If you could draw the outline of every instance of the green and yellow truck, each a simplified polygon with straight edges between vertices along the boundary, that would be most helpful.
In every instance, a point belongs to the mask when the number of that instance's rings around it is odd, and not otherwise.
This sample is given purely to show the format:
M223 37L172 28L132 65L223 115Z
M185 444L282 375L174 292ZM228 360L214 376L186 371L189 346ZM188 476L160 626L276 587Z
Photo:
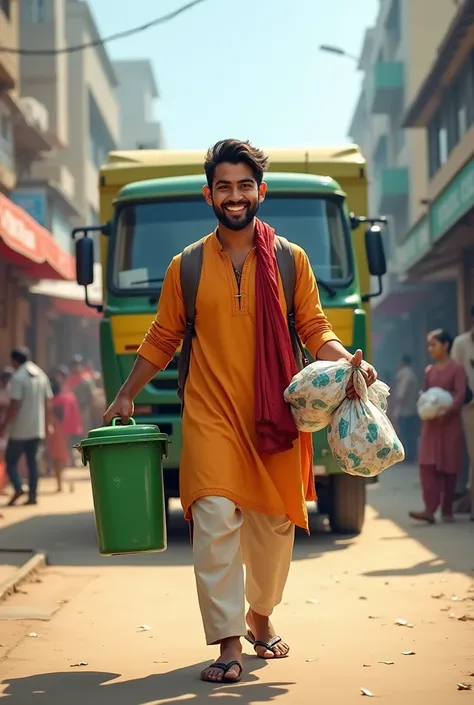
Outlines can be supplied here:
M103 303L99 308L103 315L100 325L101 360L107 401L111 402L131 369L139 346L154 316L164 275L171 259L186 246L215 229L215 216L202 197L204 152L197 151L139 150L111 152L100 173L100 207L101 225L75 229L77 275L78 283L86 287L93 283L94 231L101 233L100 244L103 273ZM380 226L386 219L367 217L367 171L365 161L358 147L349 145L336 149L327 148L269 149L268 194L258 215L273 226L277 232L304 248L308 255L319 285L323 306L336 332L349 350L363 349L366 357L370 359L370 299L381 292L386 266ZM314 471L319 511L328 515L332 530L341 533L359 533L363 526L366 498L366 480L342 474L329 451L325 431L314 436ZM138 422L155 423L172 439L164 470L167 498L178 497L180 455L182 442L180 404L177 394L177 358L149 383L136 400L135 417Z

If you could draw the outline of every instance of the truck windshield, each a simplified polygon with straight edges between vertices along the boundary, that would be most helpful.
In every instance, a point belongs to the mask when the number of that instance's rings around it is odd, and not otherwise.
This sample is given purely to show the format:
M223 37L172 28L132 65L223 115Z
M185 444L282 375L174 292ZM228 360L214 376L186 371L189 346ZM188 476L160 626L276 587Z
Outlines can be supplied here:
M122 292L141 289L154 290L159 289L171 259L189 245L215 229L216 221L213 211L201 198L181 199L132 204L122 207L118 219L116 237L113 249L113 263L112 280L114 288ZM317 279L332 285L341 285L352 279L352 262L348 229L340 200L312 196L278 196L267 196L260 208L259 216L273 227L277 233L302 247L306 251Z

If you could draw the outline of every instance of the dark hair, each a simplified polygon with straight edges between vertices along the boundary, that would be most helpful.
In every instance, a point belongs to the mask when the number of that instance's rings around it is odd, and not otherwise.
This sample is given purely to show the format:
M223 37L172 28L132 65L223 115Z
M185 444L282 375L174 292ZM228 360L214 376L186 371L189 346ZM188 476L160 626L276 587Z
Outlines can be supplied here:
M57 379L51 379L50 381L51 389L53 393L54 397L55 396L59 394L61 390L61 386Z
M412 358L410 355L406 354L402 356L402 363L407 366L411 365L412 363Z
M470 314L471 318L474 318L474 305L472 305L470 310Z
M218 142L207 151L204 165L208 186L212 188L216 168L218 164L227 163L237 164L244 163L250 167L258 185L262 183L264 173L268 167L268 158L263 151L251 145L249 141L242 141L235 139L226 139Z
M67 367L64 365L60 365L55 369L55 373L56 375L58 374L64 377L66 377L69 375L69 371Z
M20 347L12 350L10 356L12 361L16 362L21 365L27 362L30 358L30 352L28 348L24 347Z
M453 337L445 330L440 328L432 331L428 334L428 338L434 338L442 344L448 344L448 352L450 352L454 341Z

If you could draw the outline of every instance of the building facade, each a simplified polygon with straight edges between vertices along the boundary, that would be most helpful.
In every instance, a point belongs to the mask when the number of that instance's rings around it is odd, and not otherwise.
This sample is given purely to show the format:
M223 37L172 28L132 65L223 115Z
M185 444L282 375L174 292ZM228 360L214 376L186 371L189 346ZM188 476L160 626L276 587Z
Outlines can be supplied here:
M31 284L43 278L68 280L74 276L74 257L54 239L49 229L33 218L28 211L16 202L15 191L23 175L29 172L31 165L51 151L53 144L49 130L48 115L44 105L22 88L19 55L15 53L0 52L0 366L8 364L10 351L14 346L27 345L32 349L40 365L47 365L49 340L48 325L48 305L43 301L33 302L29 291ZM19 48L20 30L20 3L8 0L0 2L0 44L11 49Z
M155 119L154 110L156 102L159 97L158 87L151 62L147 60L123 60L112 62L118 79L117 96L120 107L120 149L159 149L164 148L163 132L161 123Z
M445 35L436 58L427 71L423 82L407 108L404 124L427 142L427 155L425 163L428 174L425 211L406 234L400 258L401 267L408 281L413 280L450 282L455 288L457 297L457 320L445 325L452 331L456 324L458 332L470 328L470 309L474 302L474 27L474 0L463 0Z
M384 294L373 303L374 355L378 367L392 378L401 355L411 354L420 374L426 361L425 334L444 320L457 316L455 286L447 280L435 284L417 278L407 279L402 263L404 242L412 224L420 218L426 207L428 176L426 139L420 131L405 129L403 120L407 107L413 100L434 58L447 26L456 12L456 4L443 0L380 0L379 11L375 26L367 30L358 67L363 73L362 89L349 129L351 138L360 144L368 161L370 184L369 198L371 215L387 215L389 222L384 234L388 263L388 273L384 283Z
M101 44L70 54L56 51L66 46L85 45L98 41L99 33L88 4L79 0L22 0L19 21L19 38L22 46L49 52L43 55L23 55L19 63L21 82L21 98L43 126L51 148L16 170L19 177L10 197L41 226L51 232L56 243L68 253L73 254L72 228L81 224L96 224L99 220L99 169L108 152L119 145L119 110L115 92L117 80L105 48ZM30 286L29 297L37 327L46 332L48 354L45 363L49 368L60 362L67 363L73 354L79 352L97 362L98 317L96 312L84 305L84 291L72 282L60 283L46 278ZM34 349L35 356L38 360L39 351Z

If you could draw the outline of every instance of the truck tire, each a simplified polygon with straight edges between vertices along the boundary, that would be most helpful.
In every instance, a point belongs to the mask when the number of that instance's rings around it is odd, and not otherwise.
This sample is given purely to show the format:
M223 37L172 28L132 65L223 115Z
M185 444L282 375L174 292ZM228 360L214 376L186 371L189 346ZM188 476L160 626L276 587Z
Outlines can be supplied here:
M357 477L345 474L338 474L332 476L331 496L329 518L330 527L333 533L355 535L360 533L364 523L366 499L366 482L364 478Z

